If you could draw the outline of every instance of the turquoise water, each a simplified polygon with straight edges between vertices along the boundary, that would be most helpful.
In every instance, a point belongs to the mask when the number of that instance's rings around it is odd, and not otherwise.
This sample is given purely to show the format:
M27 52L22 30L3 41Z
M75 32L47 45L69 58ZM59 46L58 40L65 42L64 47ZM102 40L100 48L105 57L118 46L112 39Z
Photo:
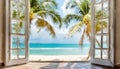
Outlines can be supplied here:
M30 48L29 52L30 50L30 55L87 55L89 50L90 44L84 44L82 47L78 44L47 44L33 43L28 44L30 45L29 49Z

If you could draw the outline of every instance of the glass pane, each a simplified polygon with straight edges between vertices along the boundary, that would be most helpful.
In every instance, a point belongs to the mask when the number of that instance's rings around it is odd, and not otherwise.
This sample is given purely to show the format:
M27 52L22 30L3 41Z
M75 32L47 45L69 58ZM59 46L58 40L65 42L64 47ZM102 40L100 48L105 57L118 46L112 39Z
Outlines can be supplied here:
M25 37L23 36L19 36L20 43L19 47L20 45L20 48L25 48Z
M12 17L11 21L12 25L11 26L12 30L11 28L12 32L13 33L25 34L25 10L26 12L25 6L26 8L25 4L25 0L12 0L11 3L11 19Z
M19 58L25 58L25 50L19 50Z
M103 14L102 8L102 4L99 4L95 5L95 18L98 19L102 18Z
M96 36L95 40L96 38L95 44L95 48L101 48L101 36Z
M19 14L18 17L19 15L20 20L25 20L25 0L19 0L19 5L18 3L19 9Z
M20 5L25 7L25 0L19 0L19 3Z
M104 18L109 16L109 12L108 8L109 10L108 1L107 1L103 3L103 14Z
M13 33L17 33L17 26L16 26L18 22L17 20L11 20L11 32Z
M11 17L14 18L18 18L18 8L17 3L18 5L18 0L11 0Z
M20 20L25 20L25 8L22 9L18 12L20 12L19 16Z
M17 59L17 50L11 50L11 59Z
M101 22L103 26L103 33L110 33L108 32L109 30L109 26L108 19L105 19L102 21Z
M103 36L103 48L109 48L109 44L108 46L109 41L108 36Z
M101 50L95 50L95 58L101 58Z
M95 28L96 32L95 30L96 34L100 33L99 34L103 33L102 32L102 21L96 21Z
M14 18L22 20L24 19L25 21L25 0L12 0L11 3L11 14L12 18L13 18L16 19Z
M25 34L25 22L20 22L22 26L21 27L20 34Z
M108 1L105 1L103 4L103 8L108 8Z
M108 59L108 50L102 50L102 58L104 59Z
M11 31L12 29L12 33L13 33L25 34L25 23L21 21L12 20L11 24L12 23L11 27L12 25L11 29L12 27Z
M11 36L11 48L17 48L18 44L17 43L17 37L15 36Z
M103 0L95 0L97 4L98 3L99 3Z

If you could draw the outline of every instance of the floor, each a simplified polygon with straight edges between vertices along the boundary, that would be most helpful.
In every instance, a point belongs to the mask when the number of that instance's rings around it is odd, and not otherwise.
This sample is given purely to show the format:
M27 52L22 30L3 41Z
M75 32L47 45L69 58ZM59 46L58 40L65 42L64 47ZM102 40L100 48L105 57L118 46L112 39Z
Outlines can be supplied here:
M0 69L117 69L117 68L110 68L110 67L102 67L102 66L92 65L89 62L29 62L28 64L18 65L18 66L11 66L12 67L0 68ZM118 68L119 69L119 68Z

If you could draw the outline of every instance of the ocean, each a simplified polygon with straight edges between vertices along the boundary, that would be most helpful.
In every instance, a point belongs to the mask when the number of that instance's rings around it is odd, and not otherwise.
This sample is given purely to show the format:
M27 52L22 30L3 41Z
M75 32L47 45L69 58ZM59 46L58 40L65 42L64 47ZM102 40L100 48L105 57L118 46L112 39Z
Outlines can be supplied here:
M87 55L89 51L90 45L91 44L85 44L82 46L81 46L78 44L46 44L34 43L30 43L29 46L30 46L29 49L30 47L29 51L30 55L52 55L50 56L55 55Z

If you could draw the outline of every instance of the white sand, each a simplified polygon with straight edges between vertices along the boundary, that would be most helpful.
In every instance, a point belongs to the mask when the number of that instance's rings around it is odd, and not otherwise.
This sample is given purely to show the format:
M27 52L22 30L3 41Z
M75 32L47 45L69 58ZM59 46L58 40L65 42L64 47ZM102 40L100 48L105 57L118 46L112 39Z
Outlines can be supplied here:
M46 55L30 55L29 58L30 61L89 61L85 58L87 58L87 55L50 55L52 56Z

